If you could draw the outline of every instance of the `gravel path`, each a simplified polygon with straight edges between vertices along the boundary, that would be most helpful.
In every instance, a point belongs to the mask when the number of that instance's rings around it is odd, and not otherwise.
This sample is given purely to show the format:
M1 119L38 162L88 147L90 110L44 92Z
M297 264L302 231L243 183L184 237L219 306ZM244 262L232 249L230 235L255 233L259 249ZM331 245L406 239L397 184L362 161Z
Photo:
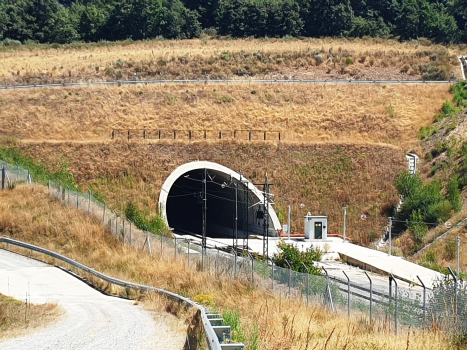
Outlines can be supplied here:
M174 350L183 348L185 333L173 331L171 326L177 323L174 316L163 313L154 313L145 311L139 306L134 305L132 301L106 296L65 272L59 269L4 250L0 250L0 292L24 301L29 288L31 303L57 302L67 312L62 320L50 327L26 336L0 342L0 349L16 350L75 349L103 350L108 349L167 349Z

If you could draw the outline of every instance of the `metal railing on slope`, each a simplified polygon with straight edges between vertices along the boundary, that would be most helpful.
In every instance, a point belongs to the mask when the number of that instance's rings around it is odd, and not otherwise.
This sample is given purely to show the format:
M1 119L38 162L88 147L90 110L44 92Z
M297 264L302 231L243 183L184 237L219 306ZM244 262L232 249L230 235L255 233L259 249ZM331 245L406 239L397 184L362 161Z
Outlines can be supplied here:
M363 80L341 79L256 79L247 79L243 80L237 79L175 79L173 80L165 79L159 80L133 80L111 81L78 82L64 83L38 84L22 85L0 86L0 90L13 89L43 88L54 87L90 86L91 85L115 85L148 84L177 83L175 84L194 83L330 83L361 84L452 84L457 82L457 80L438 81L418 80Z
M74 260L58 253L27 243L4 237L0 237L0 243L4 243L37 252L49 256L67 263L72 266L98 278L108 283L119 286L123 288L135 290L143 292L155 292L172 301L177 302L188 308L194 307L200 311L200 315L208 348L211 350L244 350L244 344L238 343L231 343L221 344L225 337L230 338L230 326L222 326L222 319L216 314L211 314L207 313L204 307L190 299L164 289L157 288L140 284L129 282L111 277L104 274Z

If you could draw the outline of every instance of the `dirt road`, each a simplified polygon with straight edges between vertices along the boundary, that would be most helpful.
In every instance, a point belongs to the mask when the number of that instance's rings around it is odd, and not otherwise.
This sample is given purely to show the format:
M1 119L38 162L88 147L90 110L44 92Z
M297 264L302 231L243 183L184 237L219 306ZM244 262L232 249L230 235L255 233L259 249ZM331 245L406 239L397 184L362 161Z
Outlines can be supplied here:
M57 302L66 312L63 318L57 323L32 334L0 342L0 349L16 350L75 349L103 350L108 349L183 349L185 334L172 328L176 323L172 315L161 313L153 313L144 310L130 301L114 297L106 296L97 291L71 275L59 269L7 251L0 250L0 293L25 301L26 293L30 293L31 303Z

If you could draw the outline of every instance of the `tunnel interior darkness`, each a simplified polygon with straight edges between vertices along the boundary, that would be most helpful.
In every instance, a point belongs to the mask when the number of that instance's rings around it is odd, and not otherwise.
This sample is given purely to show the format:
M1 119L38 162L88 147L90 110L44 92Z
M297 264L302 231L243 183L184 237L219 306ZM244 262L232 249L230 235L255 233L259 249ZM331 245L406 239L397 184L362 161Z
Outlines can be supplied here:
M254 205L260 201L255 194L248 190L245 185L237 181L233 181L238 186L236 202L236 186L231 184L230 176L224 173L212 170L207 170L206 192L207 220L206 231L208 237L217 238L230 238L234 237L235 219L235 211L237 207L237 223L238 239L243 238L248 233L259 234L263 229L263 221L260 213L265 210L261 204ZM167 221L170 227L178 234L193 234L202 235L202 223L204 188L204 169L197 169L188 172L179 177L170 188L166 204ZM270 228L272 224L270 220Z

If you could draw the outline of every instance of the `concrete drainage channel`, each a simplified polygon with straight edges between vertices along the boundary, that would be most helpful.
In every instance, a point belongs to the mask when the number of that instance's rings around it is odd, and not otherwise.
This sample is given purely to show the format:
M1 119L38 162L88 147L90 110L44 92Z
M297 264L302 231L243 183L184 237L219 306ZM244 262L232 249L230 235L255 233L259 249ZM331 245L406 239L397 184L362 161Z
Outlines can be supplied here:
M8 249L10 244L11 245L37 252L54 258L62 261L72 266L96 277L108 283L119 286L123 288L135 290L142 292L155 292L168 299L189 308L193 307L199 310L199 313L204 330L204 333L208 349L213 350L245 350L244 344L231 342L231 327L223 324L223 320L218 313L210 313L201 305L189 299L175 293L166 290L144 285L133 283L110 277L76 261L60 254L34 245L4 237L0 237L0 243L6 243ZM185 349L192 349L188 341L188 345Z

